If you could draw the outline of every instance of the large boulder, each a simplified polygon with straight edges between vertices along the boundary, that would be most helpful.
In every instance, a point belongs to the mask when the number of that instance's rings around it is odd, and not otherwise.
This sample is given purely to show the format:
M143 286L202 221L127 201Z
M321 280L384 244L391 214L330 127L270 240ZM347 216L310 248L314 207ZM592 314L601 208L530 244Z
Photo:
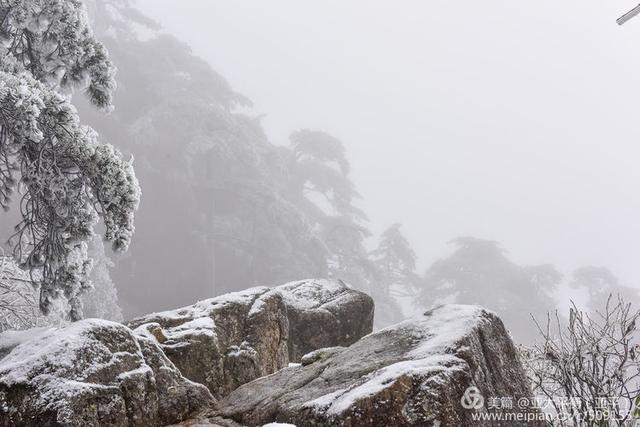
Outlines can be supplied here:
M90 319L59 328L43 328L22 332L7 332L0 334L0 426L34 426L57 425L80 426L100 425L121 426L160 426L181 421L214 401L207 389L184 378L153 341L143 336L136 336L129 328L117 323L102 320Z
M493 313L475 306L449 305L436 308L422 315L369 335L347 348L337 347L319 350L303 357L301 366L290 367L242 386L220 401L215 409L203 415L203 419L225 419L245 425L256 426L272 422L292 423L298 426L367 426L390 425L398 426L519 425L545 425L536 419L541 414L532 408L519 409L515 404L531 397L530 389L516 350L500 319ZM513 408L488 408L489 398L512 398ZM491 418L478 418L494 412L508 418L502 424Z
M207 387L216 398L222 396L243 384L281 369L288 365L288 337L289 327L286 308L280 295L265 287L258 287L239 292L226 294L175 310L156 313L130 321L128 325L139 333L155 339L166 355L179 369L184 376Z
M349 288L341 282L325 280L304 280L272 288L264 287L251 288L240 292L226 294L175 310L151 314L128 322L129 326L155 339L166 354L187 378L206 385L215 397L220 398L241 385L284 368L292 361L298 361L304 353L327 346L348 346L371 331L373 318L373 301L367 295Z
M319 280L304 280L283 285L273 289L281 294L287 307L289 326L289 360L293 362L299 362L302 356L307 353L320 348L334 346L349 346L372 331L374 312L374 304L372 298L365 293L349 288L341 281Z

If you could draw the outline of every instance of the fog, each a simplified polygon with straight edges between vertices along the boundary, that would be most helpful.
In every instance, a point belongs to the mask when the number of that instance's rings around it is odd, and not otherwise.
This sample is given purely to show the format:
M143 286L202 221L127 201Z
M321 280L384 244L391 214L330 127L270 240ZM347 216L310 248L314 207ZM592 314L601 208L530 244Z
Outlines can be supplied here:
M564 272L585 264L607 265L627 284L640 284L637 260L640 250L640 208L639 183L640 129L637 125L640 85L636 85L640 62L637 48L640 37L640 23L632 21L620 28L614 20L635 4L628 2L541 1L527 5L509 1L459 2L437 1L405 1L400 4L381 1L209 1L141 0L138 7L192 47L238 90L254 101L253 115L265 114L262 122L273 143L284 143L291 130L301 128L323 129L343 140L353 167L352 177L363 197L360 203L370 217L372 230L378 233L391 223L399 221L418 255L419 270L451 250L446 242L457 235L472 235L500 241L515 261L526 263L554 263Z
M359 0L63 0L0 1L0 207L5 213L0 222L0 425L66 424L248 425L398 425L553 424L626 425L640 416L640 267L640 128L637 117L640 106L640 6L632 2L486 0L482 2Z
M528 313L541 316L557 307L565 313L569 296L593 313L612 293L640 303L640 275L635 262L640 253L639 128L634 125L640 91L635 83L640 64L636 49L640 34L640 21L618 26L615 19L634 5L543 1L530 8L498 0L468 5L443 2L362 2L242 1L94 0L86 2L92 27L118 70L111 114L102 114L78 92L71 97L81 120L98 132L101 140L134 157L133 169L141 191L137 212L138 188L133 184L118 201L129 201L126 225L132 242L123 255L105 251L97 238L90 241L95 291L84 292L89 317L129 318L260 285L270 286L308 278L332 278L371 295L376 305L376 327L388 326L437 303L452 302L485 306L496 311L519 342L531 341L535 332ZM2 234L8 237L24 211L10 206L8 220L0 223Z

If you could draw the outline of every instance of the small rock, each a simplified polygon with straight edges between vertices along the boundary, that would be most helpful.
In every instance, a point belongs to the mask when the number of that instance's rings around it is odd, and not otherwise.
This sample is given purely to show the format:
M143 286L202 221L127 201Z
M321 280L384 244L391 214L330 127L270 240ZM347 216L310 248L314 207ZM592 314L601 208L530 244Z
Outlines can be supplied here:
M324 360L328 358L334 354L344 350L344 347L338 346L336 347L330 347L316 350L306 354L301 359L301 365L306 366L315 362Z

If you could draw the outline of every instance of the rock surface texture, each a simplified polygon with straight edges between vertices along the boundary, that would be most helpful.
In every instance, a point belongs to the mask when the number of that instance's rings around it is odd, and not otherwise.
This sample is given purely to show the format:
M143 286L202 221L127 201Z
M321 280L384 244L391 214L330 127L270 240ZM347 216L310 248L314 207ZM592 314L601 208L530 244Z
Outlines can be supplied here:
M47 426L51 425L82 426L104 425L115 426L160 426L178 422L215 401L205 386L191 382L183 377L154 341L142 336L136 336L129 328L117 323L93 319L79 322L60 328L44 328L22 332L6 332L0 335L0 426Z
M265 287L259 287L206 300L180 309L157 313L127 322L137 332L154 338L167 356L179 369L182 374L191 380L205 385L217 399L245 383L278 370L288 365L288 338L289 326L286 308L280 295Z
M180 309L150 315L129 322L129 326L102 320L86 320L59 328L44 328L0 334L0 426L158 426L165 425L234 427L288 423L298 426L544 426L542 415L534 408L514 404L531 398L528 383L517 352L500 319L491 312L475 306L455 305L442 306L372 334L373 303L370 298L337 282L313 280L289 283L275 288L255 288L214 298ZM510 398L514 407L488 403ZM288 366L290 359L301 363Z
M289 361L298 363L304 355L314 350L326 347L339 346L349 346L372 331L374 312L374 304L372 298L366 294L347 287L340 281L318 280L309 280L305 281L294 282L277 287L273 290L281 294L287 308L289 323Z
M274 288L258 287L209 299L180 309L151 314L128 322L128 326L154 339L185 377L207 386L215 397L220 398L241 385L284 368L290 361L298 361L304 353L326 346L349 345L371 331L373 319L373 302L370 297L339 282L324 280L307 280L287 284Z
M525 422L523 418L540 416L535 409L497 409L487 410L487 404L467 409L461 399L469 387L477 387L486 402L490 398L531 398L528 383L516 350L501 321L495 314L475 306L448 305L433 309L420 316L367 336L347 348L332 348L318 351L304 357L302 365L288 368L240 387L218 403L217 408L203 415L225 419L244 425L257 426L273 422L291 423L299 426L462 426L517 425L536 426L545 424L535 420ZM475 419L478 415L497 412L509 418L503 421Z

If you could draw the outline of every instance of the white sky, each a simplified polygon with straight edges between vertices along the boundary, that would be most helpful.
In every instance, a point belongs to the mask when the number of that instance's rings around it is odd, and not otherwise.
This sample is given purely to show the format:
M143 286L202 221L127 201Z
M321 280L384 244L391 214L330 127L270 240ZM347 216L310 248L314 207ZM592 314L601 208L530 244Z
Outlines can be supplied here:
M637 4L637 0L540 0L533 2L506 0L461 1L281 0L138 0L139 7L187 43L229 81L234 88L254 100L256 114L267 113L263 123L273 142L283 144L291 131L302 127L328 131L344 141L353 167L353 178L364 198L362 205L371 216L371 227L376 233L392 222L400 221L421 259L421 268L448 251L447 240L463 234L500 240L516 261L526 263L553 262L567 274L574 267L589 264L609 266L624 282L640 284L640 63L640 17L618 28L614 20Z

